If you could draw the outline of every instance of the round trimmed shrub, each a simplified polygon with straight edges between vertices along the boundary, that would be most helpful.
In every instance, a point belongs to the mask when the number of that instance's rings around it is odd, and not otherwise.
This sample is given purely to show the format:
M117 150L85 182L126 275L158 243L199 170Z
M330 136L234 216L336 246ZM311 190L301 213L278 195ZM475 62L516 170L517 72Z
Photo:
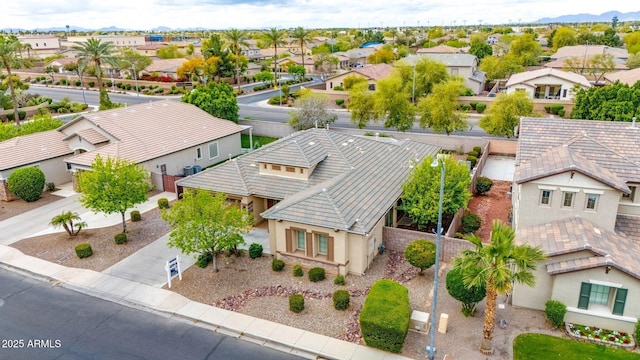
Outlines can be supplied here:
M332 297L333 299L334 308L337 310L346 310L348 307L350 303L350 295L348 291L346 290L338 290L334 292Z
M476 111L481 114L486 110L487 105L483 103L478 103L476 106Z
M453 268L446 274L446 289L451 296L462 303L462 312L465 317L474 316L476 311L476 304L484 299L486 295L486 289L484 284L469 288L464 283L463 278L463 274L460 268Z
M141 215L139 211L137 210L132 210L130 216L132 222L136 222L141 220Z
M468 160L471 164L471 168L475 167L475 166L477 162L477 157L469 155L468 155L466 159L467 162Z
M19 198L27 202L32 202L38 200L44 189L45 183L45 175L38 167L27 167L15 170L9 177L7 183L9 191Z
M325 271L323 268L317 267L309 270L309 280L312 282L316 282L321 281L325 279Z
M85 258L90 256L93 254L91 245L87 243L82 243L75 246L75 250L76 254L79 258Z
M462 226L459 231L465 234L471 234L477 231L482 225L482 220L479 215L473 214L468 214L462 217Z
M124 244L127 242L127 237L126 233L119 233L114 236L115 243L119 245Z
M482 154L482 148L479 146L474 146L472 150L479 154Z
M169 207L169 202L167 198L159 198L157 201L158 207L161 209L168 209Z
M334 284L337 285L345 285L346 282L345 281L344 275L337 275L334 280Z
M263 252L263 246L257 243L252 243L249 248L249 255L251 259L254 259L262 256Z
M272 270L277 271L281 271L284 269L285 265L284 261L279 259L275 259L275 257L272 262Z
M479 153L474 150L471 151L466 155L470 156L479 157Z
M213 260L213 256L210 252L207 252L200 254L196 262L197 267L206 268L211 261Z
M419 268L421 276L424 270L429 268L435 264L436 256L436 244L424 239L420 239L411 242L405 249L404 254L405 259L413 266Z
M559 301L553 300L548 300L545 304L545 314L548 321L556 328L560 328L564 323L564 317L567 311L566 305Z
M301 265L297 264L293 266L293 275L296 277L301 277L304 275L303 270Z
M482 195L483 195L488 192L489 192L493 184L493 181L487 177L483 176L479 176L476 180L476 190L477 194Z
M303 311L304 309L304 297L300 294L294 294L289 297L289 307L291 311L295 313L299 313Z

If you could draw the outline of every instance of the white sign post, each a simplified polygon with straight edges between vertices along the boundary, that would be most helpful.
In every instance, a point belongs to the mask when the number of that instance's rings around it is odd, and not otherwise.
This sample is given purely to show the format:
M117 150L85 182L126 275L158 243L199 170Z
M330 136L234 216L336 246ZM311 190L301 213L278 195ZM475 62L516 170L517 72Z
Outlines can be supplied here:
M166 262L165 267L167 274L168 283L168 287L171 288L171 280L177 276L178 276L181 281L182 279L182 275L180 263L180 258L178 254L175 258L173 258Z

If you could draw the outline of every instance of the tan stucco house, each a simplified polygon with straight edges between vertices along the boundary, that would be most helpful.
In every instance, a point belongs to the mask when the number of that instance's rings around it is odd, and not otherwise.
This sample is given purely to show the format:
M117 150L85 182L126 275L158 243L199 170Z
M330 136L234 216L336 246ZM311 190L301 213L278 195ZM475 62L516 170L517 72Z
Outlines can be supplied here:
M542 118L523 118L520 122L516 167L512 189L513 213L513 225L516 230L516 241L542 247L548 258L537 267L535 287L516 285L513 292L513 305L543 310L546 301L551 299L563 302L568 309L565 321L591 326L597 326L631 332L640 314L640 303L633 300L640 296L640 216L640 199L636 194L636 189L640 184L640 144L636 141L640 135L640 128L633 123Z
M255 223L268 222L270 248L273 255L290 263L312 267L319 266L334 274L364 274L383 241L383 226L395 226L397 219L395 208L402 191L402 187L414 165L427 156L436 156L439 147L411 141L386 141L372 137L353 136L325 129L311 129L298 132L230 161L176 182L179 190L186 188L198 188L225 193L242 208L252 214Z
M506 93L509 94L519 91L525 91L531 98L544 99L573 100L575 93L575 87L586 89L592 86L589 82L583 75L550 68L543 68L541 69L514 74L510 77L506 84Z
M475 94L479 94L483 91L486 80L486 74L478 68L479 62L476 56L471 54L464 54L458 53L454 54L448 53L430 53L426 52L419 55L444 63L446 65L448 73L453 76L459 76L463 78L466 86L472 90Z
M335 86L344 86L344 79L350 76L358 76L364 78L369 85L369 90L375 90L375 85L378 80L388 77L391 73L393 69L392 65L381 63L383 64L367 65L362 67L354 68L347 72L330 77L325 80L325 90L329 91L334 89Z

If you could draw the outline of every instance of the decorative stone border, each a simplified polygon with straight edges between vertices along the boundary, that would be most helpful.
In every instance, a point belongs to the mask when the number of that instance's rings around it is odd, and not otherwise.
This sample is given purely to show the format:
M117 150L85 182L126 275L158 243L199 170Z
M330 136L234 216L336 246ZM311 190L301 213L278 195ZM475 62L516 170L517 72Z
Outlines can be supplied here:
M572 338L578 341L594 343L594 344L603 345L631 350L635 348L635 342L633 337L630 333L630 340L629 344L619 343L612 342L608 340L591 338L584 336L577 335L571 331L569 327L569 323L565 323L565 332Z

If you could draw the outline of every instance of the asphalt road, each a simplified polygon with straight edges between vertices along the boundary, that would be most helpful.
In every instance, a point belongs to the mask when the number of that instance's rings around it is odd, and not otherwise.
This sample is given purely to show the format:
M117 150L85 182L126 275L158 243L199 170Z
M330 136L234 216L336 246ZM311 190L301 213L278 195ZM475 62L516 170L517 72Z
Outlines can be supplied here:
M181 359L235 359L300 359L295 356L211 331L188 322L165 317L98 299L38 280L0 269L0 359Z

